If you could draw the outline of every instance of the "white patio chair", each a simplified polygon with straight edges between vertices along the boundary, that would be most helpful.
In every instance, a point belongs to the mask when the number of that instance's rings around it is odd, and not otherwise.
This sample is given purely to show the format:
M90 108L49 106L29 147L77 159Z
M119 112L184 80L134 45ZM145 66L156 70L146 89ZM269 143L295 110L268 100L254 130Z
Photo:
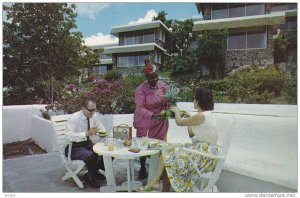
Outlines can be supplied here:
M66 174L62 177L63 182L64 181L70 178L72 178L78 186L80 188L84 188L84 186L82 182L79 178L78 176L81 172L85 171L85 165L84 161L80 160L73 160L71 159L71 155L72 143L69 143L65 141L66 129L66 124L68 119L70 115L62 115L58 116L52 116L51 119L52 124L55 132L56 132L57 136L56 143L56 147L59 152L59 155L63 163L63 164L67 170ZM65 149L68 145L69 146L68 155L68 157L65 156Z
M219 178L219 176L224 166L224 164L229 148L233 131L235 127L235 120L233 116L224 114L218 114L220 115L215 115L217 122L219 132L218 135L218 142L217 144L222 147L222 152L221 156L216 156L205 153L199 152L200 151L184 148L183 150L187 152L207 157L212 159L216 159L217 163L213 172L205 173L201 173L197 167L197 163L196 165L190 156L189 160L190 162L194 167L200 176L198 181L193 185L191 190L194 192L218 192L218 190L215 184Z

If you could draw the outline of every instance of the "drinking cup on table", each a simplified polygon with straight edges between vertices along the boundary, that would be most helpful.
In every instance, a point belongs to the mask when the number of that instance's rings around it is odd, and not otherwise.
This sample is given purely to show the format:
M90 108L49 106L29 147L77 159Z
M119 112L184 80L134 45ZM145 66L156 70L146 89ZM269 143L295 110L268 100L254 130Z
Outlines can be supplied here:
M113 151L114 149L114 144L111 142L109 142L107 146L108 150L109 151Z
M112 138L107 138L106 140L106 144L109 151L113 151L114 150L115 142L114 144L114 139Z
M116 140L116 149L119 150L117 149L122 149L123 141L121 139L117 139L119 140Z
M137 139L136 141L135 139L131 141L131 148L138 148L138 144Z

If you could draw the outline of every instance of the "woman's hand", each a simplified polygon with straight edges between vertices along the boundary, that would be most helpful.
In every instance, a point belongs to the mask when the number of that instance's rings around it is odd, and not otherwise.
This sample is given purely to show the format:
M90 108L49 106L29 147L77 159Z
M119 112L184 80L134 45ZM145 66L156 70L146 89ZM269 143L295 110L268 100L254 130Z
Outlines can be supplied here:
M152 117L152 119L163 120L168 119L165 117L163 117L159 114L153 114Z
M174 106L170 107L170 110L174 112L175 113L180 111L180 110L177 106Z

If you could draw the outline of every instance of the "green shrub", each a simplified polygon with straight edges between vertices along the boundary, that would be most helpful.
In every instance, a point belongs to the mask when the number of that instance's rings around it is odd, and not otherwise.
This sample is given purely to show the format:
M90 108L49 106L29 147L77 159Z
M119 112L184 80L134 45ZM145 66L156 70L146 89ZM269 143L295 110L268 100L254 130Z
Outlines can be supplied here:
M122 74L120 73L121 72L115 69L112 70L110 70L105 73L104 78L106 80L110 81L120 79L122 78Z
M192 86L188 87L190 86L183 86L179 88L180 90L178 94L178 97L182 98L181 99L181 101L186 102L192 102L195 94L194 91L195 93L195 88Z
M281 76L281 75L274 65L269 65L268 67L264 69L256 70L253 76L260 84L260 85L257 89L258 93L262 94L262 93L266 91L274 93L277 96L279 96L283 87L283 82L284 82Z
M290 77L286 76L283 85L282 94L285 99L286 99L289 104L297 104L297 80L292 77Z
M135 87L135 88L139 86L144 80L145 82L145 78L144 75L137 74L135 71L131 71L125 78L125 83L131 86L131 87Z

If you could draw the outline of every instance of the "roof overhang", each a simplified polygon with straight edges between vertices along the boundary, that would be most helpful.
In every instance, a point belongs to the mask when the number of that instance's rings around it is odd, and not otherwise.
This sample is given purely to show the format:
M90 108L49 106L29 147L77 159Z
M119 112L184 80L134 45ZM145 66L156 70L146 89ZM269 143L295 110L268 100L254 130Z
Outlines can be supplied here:
M193 31L199 32L200 31L208 30L221 29L239 28L250 27L260 26L271 25L276 25L285 23L285 12L276 12L269 14L252 16L242 17L231 18L221 19L199 21L194 21Z
M112 59L100 59L100 65L113 64Z
M115 35L116 37L121 32L127 32L140 30L151 29L162 27L164 29L168 32L170 32L170 31L166 25L159 20L157 20L155 21L148 22L142 23L138 23L129 25L117 26L111 28L111 34Z
M292 17L297 16L297 10L287 10L289 11L285 11L285 16L288 17Z
M133 52L148 51L152 51L156 49L154 48L157 48L164 52L168 51L164 49L160 46L155 43L148 43L144 44L129 45L117 46L104 48L104 53L111 54L120 53Z

